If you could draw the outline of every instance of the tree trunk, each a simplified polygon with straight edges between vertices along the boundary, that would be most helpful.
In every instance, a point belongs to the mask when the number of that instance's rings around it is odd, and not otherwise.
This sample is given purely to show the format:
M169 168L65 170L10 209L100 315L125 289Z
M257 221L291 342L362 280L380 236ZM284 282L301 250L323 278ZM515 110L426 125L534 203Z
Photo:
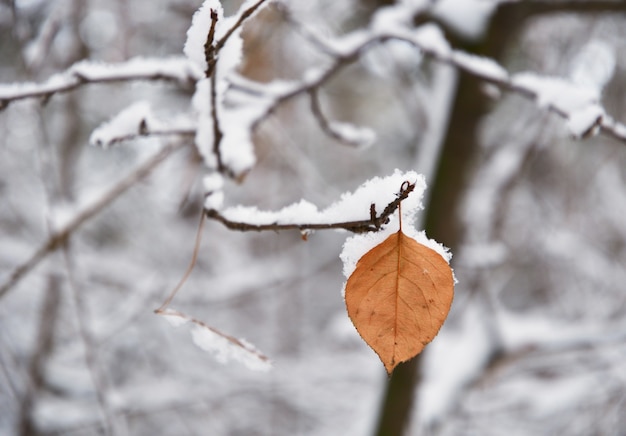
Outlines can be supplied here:
M460 74L457 90L450 117L447 131L442 145L442 150L426 204L425 228L427 235L448 247L454 252L458 247L463 237L458 216L458 209L474 157L479 149L477 133L480 121L489 109L489 100L481 89L482 82L467 74ZM381 408L378 423L374 433L378 436L395 436L404 434L410 423L414 397L420 378L419 371L420 355L410 361L398 366L388 381ZM476 54L500 60L509 41L514 38L528 14L528 10L512 5L502 5L494 14L484 38L480 44L472 44L449 35L449 39L455 47Z

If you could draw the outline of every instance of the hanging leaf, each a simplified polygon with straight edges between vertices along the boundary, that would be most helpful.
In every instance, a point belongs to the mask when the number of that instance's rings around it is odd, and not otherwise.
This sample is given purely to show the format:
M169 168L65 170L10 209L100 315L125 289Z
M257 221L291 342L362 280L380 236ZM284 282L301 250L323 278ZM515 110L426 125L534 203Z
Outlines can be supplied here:
M345 298L349 316L362 338L379 355L389 375L399 363L410 359L420 353L426 344L433 340L446 318L450 308L453 296L454 282L452 271L445 259L437 252L419 243L403 233L400 229L360 258L346 285Z

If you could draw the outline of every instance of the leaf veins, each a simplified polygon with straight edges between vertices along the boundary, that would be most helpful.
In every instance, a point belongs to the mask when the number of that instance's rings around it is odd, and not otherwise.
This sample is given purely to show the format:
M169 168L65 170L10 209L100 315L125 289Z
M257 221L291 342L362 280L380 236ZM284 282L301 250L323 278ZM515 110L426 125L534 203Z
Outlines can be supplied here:
M435 337L446 318L453 298L454 282L452 271L445 259L437 252L419 243L399 230L361 257L347 282L345 296L348 313L358 332L365 341L379 356L389 374L400 363L410 359L420 353L426 345Z

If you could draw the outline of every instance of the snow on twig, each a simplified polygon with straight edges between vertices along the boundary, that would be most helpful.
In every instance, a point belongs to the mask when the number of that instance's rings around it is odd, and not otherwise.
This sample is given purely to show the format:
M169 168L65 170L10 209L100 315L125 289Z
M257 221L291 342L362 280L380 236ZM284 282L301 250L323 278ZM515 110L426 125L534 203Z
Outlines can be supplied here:
M149 58L137 57L124 62L112 64L86 60L78 62L65 71L54 75L44 82L40 83L29 82L23 83L0 84L0 109L15 101L30 98L40 98L47 100L54 94L72 91L86 84L105 83L145 80L152 81L162 80L175 82L187 86L194 84L203 74L188 60L182 57L162 58Z
M353 193L344 193L340 200L321 211L313 204L303 200L275 212L261 211L254 207L239 206L220 211L216 209L205 209L206 216L220 222L230 229L241 231L272 231L297 229L303 232L312 230L341 229L356 233L376 232L389 222L390 218L397 210L401 202L407 199L416 188L416 183L420 183L418 191L413 197L419 204L425 185L423 177L414 172L403 173L397 170L393 175L385 178L374 178L364 183Z
M579 102L585 104L574 109L566 103L573 94L581 97L581 87L564 79L545 77L530 72L511 76L495 61L452 49L437 26L428 24L412 29L402 22L373 17L371 29L362 29L334 39L321 37L301 23L297 23L287 14L292 25L300 27L309 40L321 51L333 58L329 66L308 71L302 80L289 83L281 82L282 92L276 92L275 83L259 86L242 86L241 80L229 78L239 61L240 47L232 48L232 56L221 56L230 59L224 72L214 85L220 88L216 91L207 86L204 95L216 94L211 100L215 105L223 100L228 85L261 97L259 102L247 101L247 105L262 103L247 125L253 130L282 104L302 94L314 92L349 64L358 60L366 50L391 40L407 42L434 59L451 65L488 83L537 101L539 105L567 120L570 131L575 137L584 136L590 131L596 130L626 143L626 127L608 115L594 96L588 96ZM207 68L204 47L208 28L192 25L185 52L190 59L178 58L163 59L151 58L136 58L117 64L108 64L90 61L82 61L42 83L0 84L0 109L14 101L29 98L48 98L57 93L68 92L88 83L106 83L137 80L167 80L185 84L194 83L205 76L200 69ZM221 51L227 42L235 36L245 20L255 14L266 0L245 2L236 14L223 20L216 28L212 44L216 52ZM207 137L211 140L210 148L199 146L206 159L207 151L222 154L218 130L209 135L198 135L198 142L203 143ZM209 108L208 112L212 129L219 125L219 108ZM249 155L239 167L242 172L255 162ZM325 132L338 139L342 136L337 129L324 128ZM234 130L241 132L242 128L224 128L223 137ZM153 131L155 135L170 134L167 129ZM130 134L125 139L132 139L136 135ZM394 16L385 10L387 16ZM192 48L199 44L200 49Z
M236 338L208 325L204 322L179 311L167 308L169 309L159 309L154 312L161 316L169 322L173 327L178 327L191 322L194 326L191 331L192 341L201 349L214 355L217 361L226 365L232 361L237 361L243 364L252 370L261 371L267 371L271 369L272 365L270 359L258 350L246 340Z
M310 94L311 106L311 110L323 131L329 136L342 143L352 146L361 147L365 148L374 143L376 139L376 133L372 130L368 128L360 127L348 123L328 120L323 113L320 104L317 90L311 90Z
M185 55L205 72L205 77L210 77L213 73L213 69L217 60L217 56L224 47L231 37L238 37L237 33L245 21L254 15L267 0L245 1L234 15L225 18L223 8L219 0L205 0L193 16L192 23L187 32L187 38L184 48Z
M196 91L191 103L197 114L198 124L196 136L196 146L208 166L236 178L243 176L255 163L249 118L259 112L229 101L227 97L228 84L226 77L234 72L239 65L243 54L243 42L240 36L241 26L246 19L252 16L265 1L246 1L235 15L224 17L221 3L216 0L206 0L194 15L191 26L188 31L184 51L191 61L205 71L204 78L197 83Z
M191 25L187 32L187 38L184 47L184 53L190 60L204 71L204 77L211 77L216 61L217 51L215 45L215 37L217 29L222 28L223 10L222 6L219 0L205 0L199 9L194 13Z
M372 27L365 31L361 29L346 35L332 39L318 37L314 31L290 18L292 24L305 27L304 34L320 52L327 54L332 59L326 67L316 67L306 72L302 80L290 82L288 86L281 81L278 88L270 83L267 92L261 86L257 86L237 80L232 84L239 89L272 101L266 105L266 111L252 123L253 129L276 110L278 106L302 94L315 92L338 73L346 66L358 60L369 49L393 40L406 42L430 57L440 62L448 64L464 72L503 89L536 101L539 105L567 120L567 125L573 136L580 137L597 131L626 143L626 126L616 121L607 114L599 103L597 94L586 92L584 88L567 79L543 76L532 73L524 73L512 76L499 64L491 59L470 54L450 47L441 30L434 24L428 23L416 28L410 28L400 21L387 20L379 20L374 17Z
M324 132L331 137L344 143L361 145L370 143L376 138L372 130L326 119L317 99L320 88L349 65L359 60L369 50L390 41L403 41L434 60L453 66L486 82L536 101L538 105L565 119L567 128L574 137L585 137L599 132L626 143L626 126L609 116L599 102L599 93L589 92L574 81L530 73L511 75L496 61L453 49L437 26L431 23L414 28L406 19L407 13L394 13L393 7L380 9L372 19L370 27L332 38L320 36L315 30L295 21L287 12L286 19L312 42L313 46L330 58L325 65L312 67L299 80L270 82L262 84L240 77L236 73L242 54L241 28L243 23L270 1L246 1L234 15L225 18L218 0L206 0L194 17L185 46L186 58L155 59L137 58L118 64L105 64L85 60L41 83L29 83L0 85L0 109L16 100L27 98L48 98L56 93L69 91L88 83L105 83L130 80L169 80L184 84L194 84L196 89L191 105L195 113L195 123L160 125L141 121L111 134L99 129L92 136L92 141L106 145L143 136L195 135L196 145L207 166L232 177L239 178L246 174L256 162L252 137L259 125L285 103L304 94L309 94L313 114Z
M89 140L90 144L106 148L117 143L141 137L150 136L191 136L195 135L196 129L196 122L188 117L180 116L175 119L166 121L158 119L153 113L149 103L141 101L133 104L123 110L110 120L102 124L93 131Z

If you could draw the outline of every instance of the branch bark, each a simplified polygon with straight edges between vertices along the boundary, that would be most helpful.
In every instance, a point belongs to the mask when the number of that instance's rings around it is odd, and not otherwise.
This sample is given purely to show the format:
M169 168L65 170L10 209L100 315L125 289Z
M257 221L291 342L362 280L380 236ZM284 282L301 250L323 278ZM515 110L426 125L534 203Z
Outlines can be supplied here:
M363 233L376 231L380 230L381 226L387 223L390 217L399 207L401 203L415 189L415 184L406 182L402 187L395 200L387 205L380 215L376 215L375 204L371 205L369 210L370 218L365 220L350 221L342 222L316 223L281 223L259 224L235 221L231 220L226 217L216 209L206 209L205 213L207 217L220 222L230 229L240 231L270 231L291 230L296 229L301 231L314 230L342 229L355 233Z
M266 0L259 0L259 1L241 12L237 21L224 35L220 40L218 40L215 46L217 52L222 48L233 33L242 26L245 21L253 15Z
M87 84L102 84L135 81L166 81L179 83L188 87L193 86L199 77L185 58L176 58L168 60L160 59L136 58L125 62L107 65L89 61L82 61L75 64L63 73L53 76L47 82L38 83L0 84L0 110L4 109L11 103L15 101L32 98L41 98L44 103L54 95L58 93L66 93L77 89ZM89 71L93 66L99 70L96 75Z
M467 61L467 54L477 53L474 46L465 51L452 49L443 51L438 47L431 47L408 35L402 30L396 33L374 33L350 50L341 53L318 38L314 39L314 44L320 51L333 57L331 64L315 77L306 81L281 94L269 97L274 99L273 103L269 105L265 111L251 126L254 131L261 122L275 112L280 105L303 94L313 95L317 90L340 72L345 67L361 58L365 52L374 47L389 41L404 41L419 50L425 55L435 60L452 66L472 77L496 86L504 91L513 92L535 102L540 97L536 91L517 82L504 69L498 74L475 67L472 63ZM600 133L626 144L626 126L605 113L591 127L597 128ZM548 102L544 108L566 120L573 115L555 104ZM253 95L263 95L263 91L259 89L248 89L238 84L231 84ZM517 17L521 16L525 19L533 14L524 10L520 13L500 13L499 16L513 15ZM489 60L495 59L485 53L478 52ZM519 3L514 3L505 7L513 7ZM522 2L520 8L526 8ZM500 66L495 62L493 66ZM500 42L493 45L501 45ZM519 28L517 22L515 27Z

